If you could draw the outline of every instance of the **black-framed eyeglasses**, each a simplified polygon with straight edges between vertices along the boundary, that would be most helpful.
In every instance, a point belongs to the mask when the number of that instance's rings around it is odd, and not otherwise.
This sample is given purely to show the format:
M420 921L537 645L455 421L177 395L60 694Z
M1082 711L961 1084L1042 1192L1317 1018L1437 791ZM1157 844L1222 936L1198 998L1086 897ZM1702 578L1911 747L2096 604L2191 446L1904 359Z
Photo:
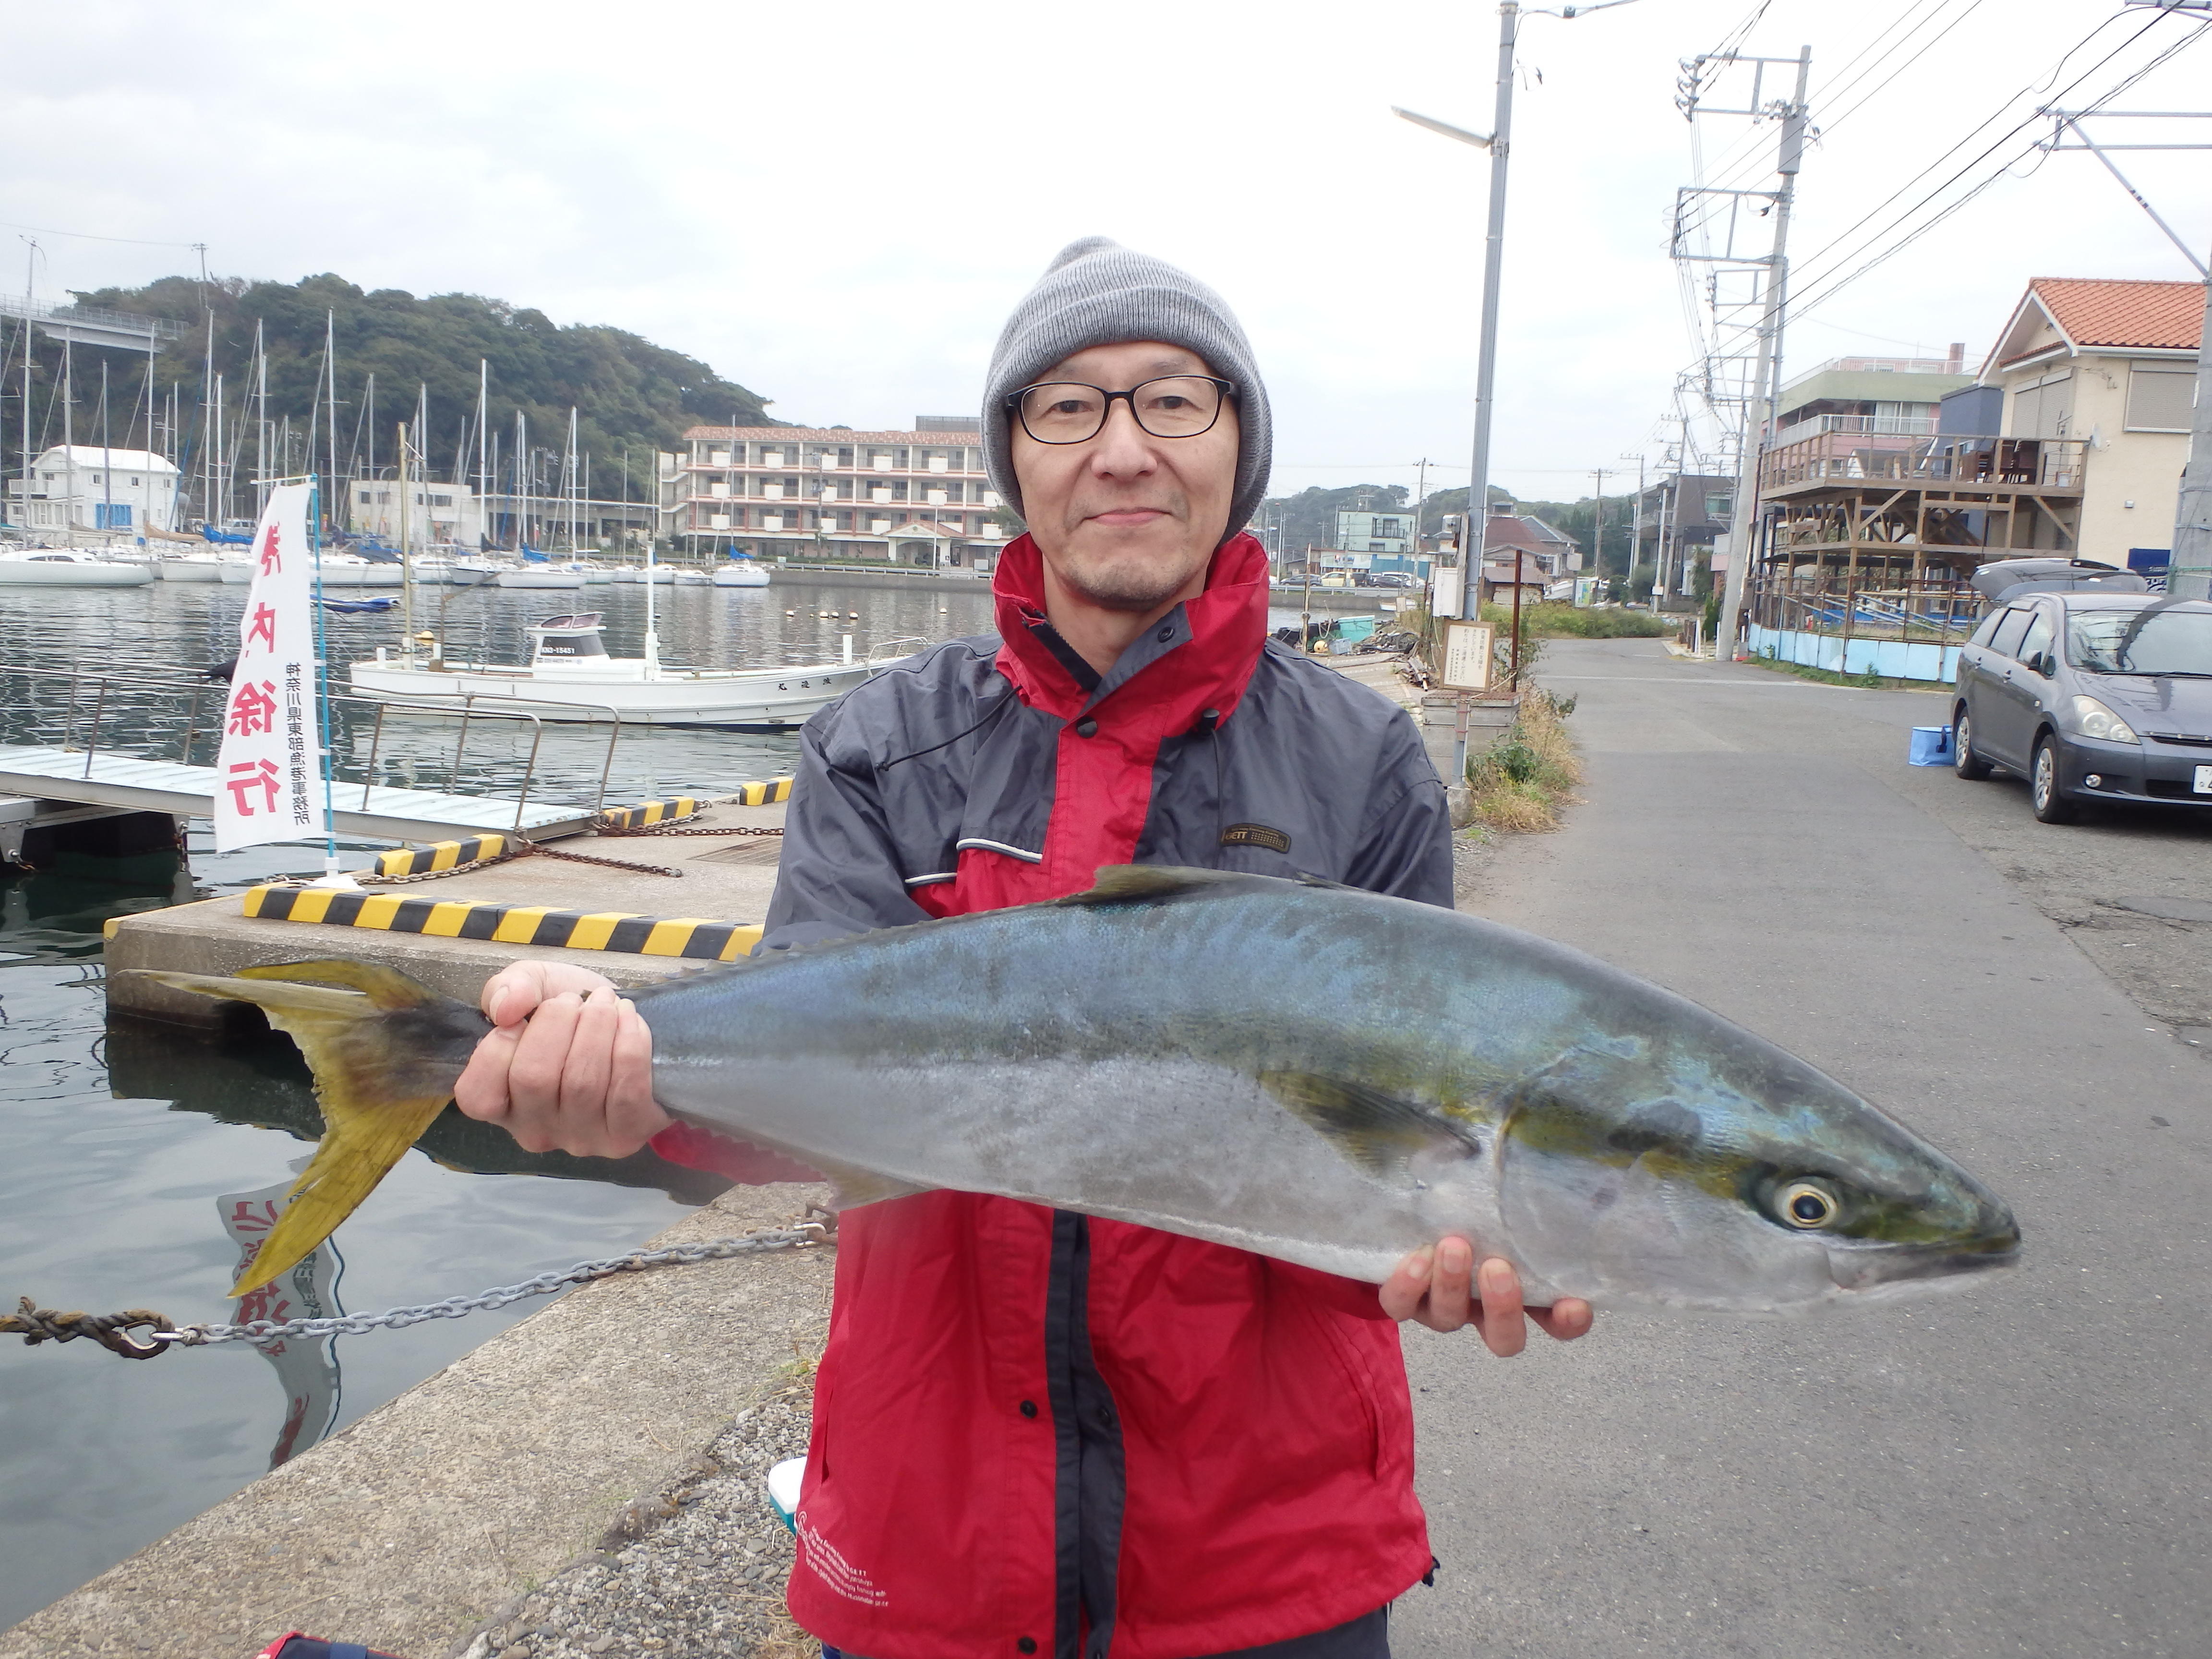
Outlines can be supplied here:
M1179 375L1152 379L1126 391L1112 392L1083 382L1056 381L1035 384L1012 394L1006 402L1027 434L1039 443L1071 444L1086 441L1102 431L1114 399L1126 400L1139 428L1158 438L1183 438L1201 435L1216 425L1224 403L1238 396L1236 383L1210 376Z

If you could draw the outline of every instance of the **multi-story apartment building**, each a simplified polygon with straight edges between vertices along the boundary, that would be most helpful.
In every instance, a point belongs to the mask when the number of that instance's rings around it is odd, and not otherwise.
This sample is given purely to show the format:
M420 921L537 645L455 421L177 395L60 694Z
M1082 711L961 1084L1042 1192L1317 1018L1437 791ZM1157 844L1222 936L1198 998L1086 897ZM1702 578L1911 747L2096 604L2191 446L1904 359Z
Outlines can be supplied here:
M913 431L858 431L844 428L695 427L685 433L685 451L659 456L661 534L705 559L726 555L865 560L928 568L966 566L987 570L1011 533L1000 520L1000 497L989 487L976 418L920 416Z

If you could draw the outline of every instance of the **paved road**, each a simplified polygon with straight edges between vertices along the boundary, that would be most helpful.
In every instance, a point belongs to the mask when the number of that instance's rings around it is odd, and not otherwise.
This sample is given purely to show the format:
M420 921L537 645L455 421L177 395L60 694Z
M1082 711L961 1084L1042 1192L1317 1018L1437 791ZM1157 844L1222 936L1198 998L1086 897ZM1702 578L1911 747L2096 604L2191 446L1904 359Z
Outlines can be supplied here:
M1965 1294L1803 1322L1611 1317L1571 1349L1543 1344L1509 1365L1486 1361L1467 1339L1409 1338L1424 1492L1443 1572L1401 1603L1393 1628L1400 1659L1641 1656L2201 1656L2212 1652L2212 1060L2142 1010L2097 961L2112 958L2186 1025L2212 1009L2211 932L2107 908L2110 897L2159 893L2212 898L2212 834L2166 819L2067 830L2033 824L2017 783L1972 784L1904 764L1907 727L1942 720L1936 696L1827 689L1757 669L1680 664L1645 641L1554 643L1543 678L1577 696L1589 797L1561 833L1516 843L1468 908L1563 939L1674 988L1782 1042L1911 1121L2014 1202L2027 1238L2028 1265ZM2142 953L2166 964L2147 976L2125 965Z

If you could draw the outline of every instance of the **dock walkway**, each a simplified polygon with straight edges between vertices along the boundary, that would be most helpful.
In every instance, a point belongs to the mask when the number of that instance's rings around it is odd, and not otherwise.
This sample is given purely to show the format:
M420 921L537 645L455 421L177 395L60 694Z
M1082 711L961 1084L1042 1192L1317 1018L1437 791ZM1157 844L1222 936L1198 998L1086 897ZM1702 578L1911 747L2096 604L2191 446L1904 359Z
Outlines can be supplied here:
M0 744L0 794L130 811L166 812L180 817L210 815L219 782L215 769L78 750ZM574 835L586 830L595 814L591 807L489 796L471 796L340 781L333 792L335 829L343 836L406 841L434 841L487 831L519 831L536 841Z

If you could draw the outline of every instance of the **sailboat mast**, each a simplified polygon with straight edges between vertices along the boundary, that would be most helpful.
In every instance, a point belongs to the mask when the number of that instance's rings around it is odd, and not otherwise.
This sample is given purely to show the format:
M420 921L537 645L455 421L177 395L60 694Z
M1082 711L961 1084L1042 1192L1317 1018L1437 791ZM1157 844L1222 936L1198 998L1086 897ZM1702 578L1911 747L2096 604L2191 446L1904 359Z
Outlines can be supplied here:
M410 549L411 515L411 488L410 481L410 445L408 427L404 422L398 426L398 483L399 495L399 543L402 573L402 611L404 653L410 662L415 647L412 571Z
M571 560L578 556L577 540L580 508L577 497L578 477L578 413L576 406L572 405L563 465L563 482L568 509L568 544Z
M64 515L69 532L67 544L73 547L77 544L76 519L77 496L73 435L73 357L71 335L64 331L64 377L63 380L64 425L67 507Z
M336 441L337 421L337 405L335 392L334 308L326 308L325 367L328 424L328 471L324 499L325 515L334 531L338 519L333 505L331 492L343 488L347 521L350 524L353 490L349 480L341 484L338 476Z
M208 310L200 429L202 446L202 478L199 506L204 526L220 528L214 508L214 461L216 445L213 434L215 372L212 368L214 319L211 307Z
M102 476L103 497L100 529L111 529L113 522L112 480L112 449L111 439L109 402L109 365L104 356L101 362L100 422L102 436L103 461Z
M517 550L519 556L527 546L529 530L529 508L528 480L526 471L527 452L526 416L519 408L516 412L516 439L514 473L517 501Z
M256 429L256 514L257 520L268 495L269 485L268 457L267 363L263 319L257 319L255 341L256 396L257 404Z
M488 361L479 358L479 398L476 418L477 447L477 517L479 530L478 547L472 551L481 553L489 544L490 465L489 449L490 436L488 423Z

